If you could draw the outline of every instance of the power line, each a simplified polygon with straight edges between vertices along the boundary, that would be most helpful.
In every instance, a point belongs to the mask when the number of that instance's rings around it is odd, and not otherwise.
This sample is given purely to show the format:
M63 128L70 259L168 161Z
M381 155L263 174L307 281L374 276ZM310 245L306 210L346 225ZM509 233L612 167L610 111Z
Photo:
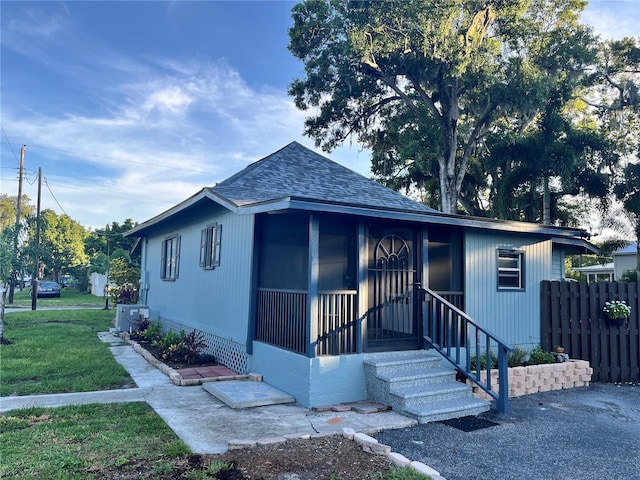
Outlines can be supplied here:
M45 176L44 181L44 182L52 196L54 200L58 206L65 215L69 216L62 206L61 206L50 187L46 178Z
M12 147L12 145L2 125L0 123L0 129L1 129L3 134L6 139L10 149L11 150L13 154L15 159L19 162L18 158L15 152Z

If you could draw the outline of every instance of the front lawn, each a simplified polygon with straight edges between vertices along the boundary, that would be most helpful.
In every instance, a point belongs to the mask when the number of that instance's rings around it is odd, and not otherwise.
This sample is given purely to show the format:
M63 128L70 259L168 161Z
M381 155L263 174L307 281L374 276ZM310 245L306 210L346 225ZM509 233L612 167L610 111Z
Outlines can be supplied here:
M28 479L86 479L95 476L102 478L165 478L166 473L179 470L179 463L184 463L188 448L146 403L131 403L127 404L97 404L51 408L33 408L10 411L0 418L0 478Z
M98 297L86 292L80 292L75 288L63 288L61 292L60 298L37 298L37 307L59 307L76 306L88 308L104 306L105 302L104 298ZM6 304L6 308L19 307L25 307L30 308L32 303L31 294L31 290L29 287L15 293L13 304Z
M123 367L115 361L107 345L98 339L97 332L106 331L112 326L112 320L115 314L114 310L73 309L71 310L28 311L5 314L4 336L13 344L0 346L2 378L0 385L0 396L41 394L103 390L134 386L133 382Z

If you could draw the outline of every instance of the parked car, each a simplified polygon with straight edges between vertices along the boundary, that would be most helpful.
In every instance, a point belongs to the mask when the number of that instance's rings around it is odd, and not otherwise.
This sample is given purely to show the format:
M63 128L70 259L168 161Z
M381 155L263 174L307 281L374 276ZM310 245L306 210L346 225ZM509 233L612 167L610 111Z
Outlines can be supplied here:
M38 283L38 289L37 296L38 298L47 297L60 297L61 291L61 287L57 282L51 281L42 281Z

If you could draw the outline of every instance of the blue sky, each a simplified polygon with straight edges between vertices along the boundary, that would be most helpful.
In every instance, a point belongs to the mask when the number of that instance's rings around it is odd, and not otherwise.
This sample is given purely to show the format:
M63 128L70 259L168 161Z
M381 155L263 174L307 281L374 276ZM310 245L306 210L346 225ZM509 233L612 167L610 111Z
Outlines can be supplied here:
M302 136L305 113L297 111L286 91L290 82L303 74L302 64L289 53L287 31L291 24L290 11L295 2L276 1L138 2L0 2L1 38L0 101L2 130L1 135L0 193L17 194L17 173L21 145L26 144L24 192L36 201L36 170L42 166L46 184L43 188L42 207L66 213L86 227L96 228L128 218L141 222L163 211L206 186L211 186L251 163L295 140L313 148L313 141ZM604 37L640 36L640 0L602 0L591 2L582 19ZM369 154L354 143L333 151L329 157L362 174L369 175Z

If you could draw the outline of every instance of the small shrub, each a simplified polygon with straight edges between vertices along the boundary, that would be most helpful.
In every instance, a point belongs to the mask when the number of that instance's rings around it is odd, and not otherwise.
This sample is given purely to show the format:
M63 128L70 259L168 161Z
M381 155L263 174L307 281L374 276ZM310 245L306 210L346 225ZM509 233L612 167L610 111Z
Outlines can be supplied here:
M498 358L492 351L490 354L490 359L491 365L490 363L489 369L493 369L498 368ZM480 370L487 370L487 358L486 354L482 354L479 359L480 363ZM471 369L475 371L476 365L476 357L474 354L471 358Z
M183 330L178 333L170 330L158 339L152 342L152 346L160 348L162 351L161 355L163 359L172 359L181 356L182 350L182 340L185 335Z
M529 358L527 363L530 365L537 365L544 364L555 363L555 357L551 352L547 352L543 350L540 346L535 346L529 353Z
M508 353L507 358L508 367L512 367L521 366L525 364L526 359L529 352L516 346L512 351Z
M136 332L136 334L143 334L141 333L148 329L151 323L149 319L147 318L143 318L139 323L138 328Z
M146 329L142 331L141 336L146 340L152 342L157 341L162 338L162 328L160 322L151 322Z
M403 467L399 468L394 468L389 472L383 475L384 480L428 480L432 478L430 477L418 472L409 467Z
M638 271L636 270L628 270L623 272L620 278L620 281L625 282L637 282L638 280Z
M194 328L190 333L183 336L182 341L182 353L185 361L189 364L193 363L200 355L203 349L207 348L207 345L204 340L204 336L201 332L197 332Z

